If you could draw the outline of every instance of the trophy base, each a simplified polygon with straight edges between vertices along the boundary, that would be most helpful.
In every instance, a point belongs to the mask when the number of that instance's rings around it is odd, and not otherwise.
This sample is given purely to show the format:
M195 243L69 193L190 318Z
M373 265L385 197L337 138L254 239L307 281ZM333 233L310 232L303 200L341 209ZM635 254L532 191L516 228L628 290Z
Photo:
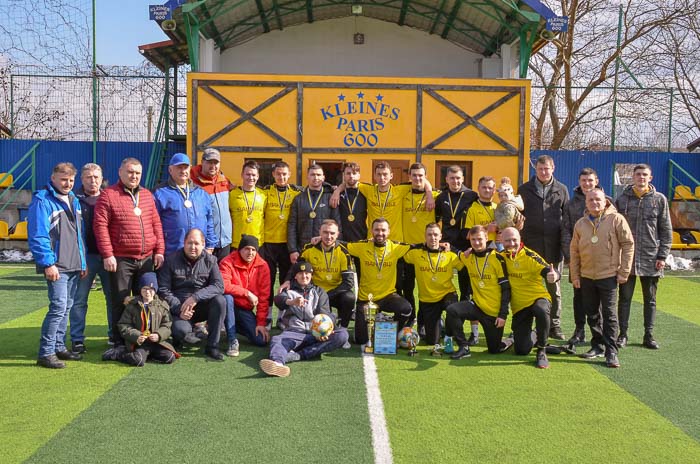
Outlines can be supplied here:
M412 357L415 356L419 355L418 354L417 350L414 348L413 348L409 350L407 354Z

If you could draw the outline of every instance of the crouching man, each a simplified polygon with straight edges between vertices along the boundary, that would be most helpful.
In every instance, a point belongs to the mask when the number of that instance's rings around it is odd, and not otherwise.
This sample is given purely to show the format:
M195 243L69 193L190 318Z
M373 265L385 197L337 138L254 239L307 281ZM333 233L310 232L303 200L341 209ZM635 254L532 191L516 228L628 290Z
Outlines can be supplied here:
M290 369L286 364L295 361L312 359L326 353L342 347L348 340L348 331L343 327L337 327L327 336L316 338L311 332L311 325L315 315L322 314L328 315L335 322L335 318L330 311L329 298L325 291L311 282L313 270L310 263L303 261L297 261L292 268L293 280L289 288L274 297L275 304L284 312L284 323L287 328L279 335L272 337L270 353L270 359L264 359L260 361L260 367L266 374L271 376L286 377L290 375Z

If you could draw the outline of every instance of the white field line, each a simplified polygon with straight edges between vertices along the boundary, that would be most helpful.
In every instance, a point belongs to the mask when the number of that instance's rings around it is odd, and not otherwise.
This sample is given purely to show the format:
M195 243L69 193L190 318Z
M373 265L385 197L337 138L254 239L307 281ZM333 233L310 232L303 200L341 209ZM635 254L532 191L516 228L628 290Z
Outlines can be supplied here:
M366 385L368 406L372 435L372 441L375 460L375 464L393 464L393 459L387 426L386 423L376 367L373 355L363 355L364 376Z

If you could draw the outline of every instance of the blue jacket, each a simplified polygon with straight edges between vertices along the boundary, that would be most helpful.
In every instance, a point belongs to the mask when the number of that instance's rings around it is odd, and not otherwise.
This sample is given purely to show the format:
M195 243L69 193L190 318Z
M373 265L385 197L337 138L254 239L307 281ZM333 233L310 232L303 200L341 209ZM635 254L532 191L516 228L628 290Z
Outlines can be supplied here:
M28 241L30 249L33 255L38 273L43 273L45 268L56 265L60 272L66 272L85 271L86 265L84 242L84 228L80 203L78 199L73 192L68 193L72 211L68 210L68 205L58 197L55 189L50 182L45 188L34 193L28 212Z
M208 194L202 189L193 183L189 182L190 194L189 199L192 203L192 207L185 208L183 194L170 179L169 182L159 185L153 194L158 212L160 216L163 230L165 245L165 251L167 255L183 247L186 234L192 229L197 228L205 234L206 248L217 248L219 244L219 239L214 232L211 201Z

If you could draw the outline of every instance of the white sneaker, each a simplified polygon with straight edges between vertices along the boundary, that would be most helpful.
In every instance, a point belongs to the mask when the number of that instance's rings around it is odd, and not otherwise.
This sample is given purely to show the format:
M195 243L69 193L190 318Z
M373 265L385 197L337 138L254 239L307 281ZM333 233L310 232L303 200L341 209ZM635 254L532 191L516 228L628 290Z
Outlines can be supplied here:
M239 343L237 339L234 339L229 345L227 352L226 350L226 355L230 357L238 357L240 353L239 350Z
M287 354L285 358L285 362L288 363L299 361L301 360L301 358L299 354L292 350L287 353Z
M346 341L342 347L342 349L343 349L347 350L351 348L351 343L348 341Z
M284 377L288 377L290 374L290 368L278 362L268 359L262 359L259 363L261 370L270 376Z

